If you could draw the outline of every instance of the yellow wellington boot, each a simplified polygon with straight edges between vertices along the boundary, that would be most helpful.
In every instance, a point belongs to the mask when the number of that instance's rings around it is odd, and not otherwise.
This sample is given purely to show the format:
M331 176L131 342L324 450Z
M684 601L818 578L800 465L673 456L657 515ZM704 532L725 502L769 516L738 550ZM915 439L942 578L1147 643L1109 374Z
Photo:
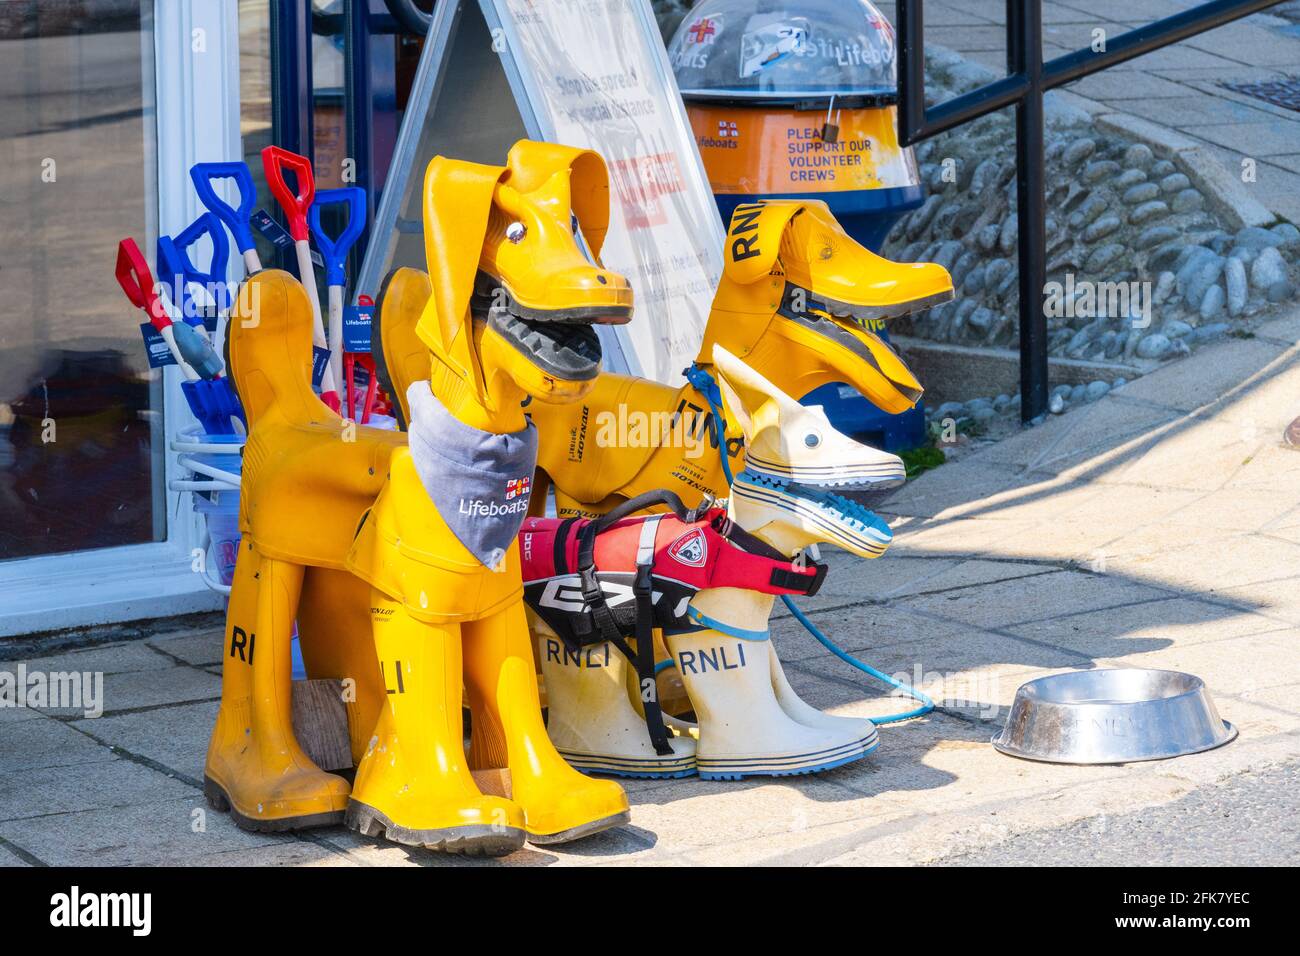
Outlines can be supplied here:
M293 621L303 577L303 567L263 557L246 536L238 557L226 624L223 667L222 699L207 756L204 780L204 794L215 809L229 811L240 828L257 831L275 831L341 824L349 790L347 780L319 769L300 748L293 733L291 706L292 682L291 644Z
M357 772L346 820L348 826L368 836L382 836L395 842L472 855L504 855L520 848L524 842L524 815L512 801L481 794L466 765L462 733L460 627L455 624L430 624L413 619L401 603L374 589L370 601L373 639L386 685L386 699Z
M898 263L876 255L847 235L824 202L813 200L771 200L736 207L728 231L726 272L731 279L747 284L766 277L778 261L787 282L806 291L806 306L823 307L833 315L850 315L859 320L885 320L927 309L954 298L954 285L946 269L934 263Z
M477 769L509 767L513 800L523 809L529 842L537 844L564 843L626 823L631 818L626 794L616 782L589 778L570 767L554 748L543 725L525 612L521 603L514 603L488 617L462 625L466 686L470 695L472 728L471 763Z
M381 385L392 400L400 429L408 428L410 410L407 404L407 391L413 382L429 379L431 360L428 348L415 333L417 323L432 294L431 282L426 272L408 267L402 267L391 272L383 282L375 308L371 330L371 353L375 362Z
M781 257L789 281L818 293L834 313L841 304L857 319L885 319L935 306L955 297L953 283L947 270L935 263L899 263L878 256L848 236L824 202L810 202L805 205L804 214L794 219L783 237Z
M573 215L597 263L608 224L609 189L607 168L602 158L593 152L555 144L520 141L513 147L508 158L509 174L497 187L478 266L505 294L507 309L518 318L554 322L625 323L632 318L633 291L625 276L592 265L574 241ZM455 197L444 197L444 202L455 202Z

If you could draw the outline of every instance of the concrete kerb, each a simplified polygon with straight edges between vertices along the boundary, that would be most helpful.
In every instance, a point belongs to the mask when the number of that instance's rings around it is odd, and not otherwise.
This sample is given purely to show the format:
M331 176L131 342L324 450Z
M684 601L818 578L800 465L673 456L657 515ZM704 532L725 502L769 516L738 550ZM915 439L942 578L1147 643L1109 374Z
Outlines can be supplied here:
M921 381L927 383L927 401L936 405L949 400L964 401L985 395L1014 394L1020 390L1019 353L1013 350L953 344L897 335L891 341ZM1134 359L1127 363L1068 359L1054 356L1049 358L1049 377L1052 384L1086 385L1097 379L1112 384L1117 380L1131 381L1159 367L1160 363L1153 360Z
M1203 144L1177 131L1123 112L1096 113L1096 122L1100 128L1146 144L1158 156L1177 162L1211 206L1235 231L1250 226L1267 227L1276 223L1280 217L1249 194L1240 178L1224 168Z

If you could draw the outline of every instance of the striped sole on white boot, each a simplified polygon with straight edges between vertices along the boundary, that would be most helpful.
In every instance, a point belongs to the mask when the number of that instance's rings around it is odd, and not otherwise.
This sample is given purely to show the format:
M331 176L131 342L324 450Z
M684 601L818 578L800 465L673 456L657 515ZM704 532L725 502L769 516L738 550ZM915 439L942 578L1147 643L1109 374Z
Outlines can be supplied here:
M702 780L736 780L752 776L789 776L810 774L828 770L851 763L864 757L879 745L878 734L873 731L870 735L852 744L828 750L800 754L716 756L697 755L698 774Z
M650 758L637 758L617 755L585 753L558 748L558 752L571 766L583 773L597 773L627 778L652 779L680 778L694 776L697 772L697 757L692 753Z

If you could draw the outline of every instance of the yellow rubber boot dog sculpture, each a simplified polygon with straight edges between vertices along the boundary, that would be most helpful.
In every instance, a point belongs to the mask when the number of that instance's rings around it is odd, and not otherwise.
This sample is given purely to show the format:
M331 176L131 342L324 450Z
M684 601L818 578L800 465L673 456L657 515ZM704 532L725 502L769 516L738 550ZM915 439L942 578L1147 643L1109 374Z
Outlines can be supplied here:
M698 718L698 744L687 735L674 738L671 754L657 754L649 744L625 660L605 643L574 653L565 653L545 623L536 622L544 647L541 659L548 691L550 732L560 752L583 769L627 776L683 776L695 769L707 780L806 774L856 761L878 745L877 731L870 720L830 716L801 701L790 687L769 642L768 625L774 594L733 587L710 587L695 593L684 616L694 627L669 632L666 639ZM734 524L787 558L801 555L810 544L834 544L863 559L879 557L893 540L887 524L845 494L887 491L904 483L904 465L898 457L858 443L835 431L821 410L800 405L723 348L715 345L712 353L729 425L744 433L746 468L735 477L727 514ZM578 586L560 580L530 592L542 612L570 607ZM705 548L737 547L717 540L707 544L694 535L694 557L703 562Z
M867 326L938 305L954 297L950 275L939 265L894 263L869 252L845 233L823 202L770 200L736 208L724 247L724 273L712 305L692 380L677 388L631 376L604 372L583 401L533 410L540 437L538 496L547 481L554 486L558 513L563 517L598 515L622 501L655 489L671 489L692 505L705 493L720 497L728 494L719 449L715 445L704 387L713 373L713 345L720 344L786 394L798 397L830 382L846 382L886 412L897 413L912 407L921 397L922 387L899 356ZM376 310L375 353L387 358L386 388L397 396L422 375L427 355L413 335L414 319L429 293L427 280L415 270L402 269L391 278ZM538 166L531 143L519 143L508 157L511 167ZM671 422L671 428L643 428L636 442L620 432L620 422ZM737 437L725 449L735 473L743 467L744 449ZM666 709L674 712L671 670L665 672L660 691Z
M527 505L536 435L521 406L581 399L600 371L600 348L590 323L630 319L632 295L625 278L588 263L575 243L571 216L576 212L589 247L597 256L607 220L608 184L602 160L588 152L550 145L551 176L524 181L506 169L435 158L427 170L424 195L425 232L431 290L415 328L428 353L429 378L411 387L412 437L354 426L335 415L310 390L311 310L303 288L284 272L264 271L249 278L232 318L228 365L250 420L241 498L242 545L228 619L222 702L205 767L205 789L215 806L229 807L242 827L290 829L345 820L355 829L399 842L470 853L501 854L523 844L567 841L626 821L629 806L618 784L585 778L565 764L546 737L537 696L514 531ZM303 653L315 675L351 679L355 685L353 748L359 760L354 787L314 766L294 740L290 719L289 646L294 615L301 610ZM510 799L480 793L470 769L508 768ZM470 317L475 283L507 290L501 307ZM462 674L472 709L473 745L467 761L460 727ZM320 606L298 607L303 595L318 597Z

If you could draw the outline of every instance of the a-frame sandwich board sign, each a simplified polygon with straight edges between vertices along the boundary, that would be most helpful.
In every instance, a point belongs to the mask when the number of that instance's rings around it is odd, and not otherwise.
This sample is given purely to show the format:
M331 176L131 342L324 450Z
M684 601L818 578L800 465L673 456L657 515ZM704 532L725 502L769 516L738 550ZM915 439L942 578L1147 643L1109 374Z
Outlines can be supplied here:
M606 267L627 275L635 292L635 316L627 326L600 326L606 369L642 375L669 384L679 384L681 371L695 356L722 267L723 229L648 0L439 0L421 57L358 282L358 291L375 296L386 273L399 266L425 267L420 200L425 166L435 154L499 165L516 139L531 138L593 149L605 158L611 177L611 216L601 260Z

